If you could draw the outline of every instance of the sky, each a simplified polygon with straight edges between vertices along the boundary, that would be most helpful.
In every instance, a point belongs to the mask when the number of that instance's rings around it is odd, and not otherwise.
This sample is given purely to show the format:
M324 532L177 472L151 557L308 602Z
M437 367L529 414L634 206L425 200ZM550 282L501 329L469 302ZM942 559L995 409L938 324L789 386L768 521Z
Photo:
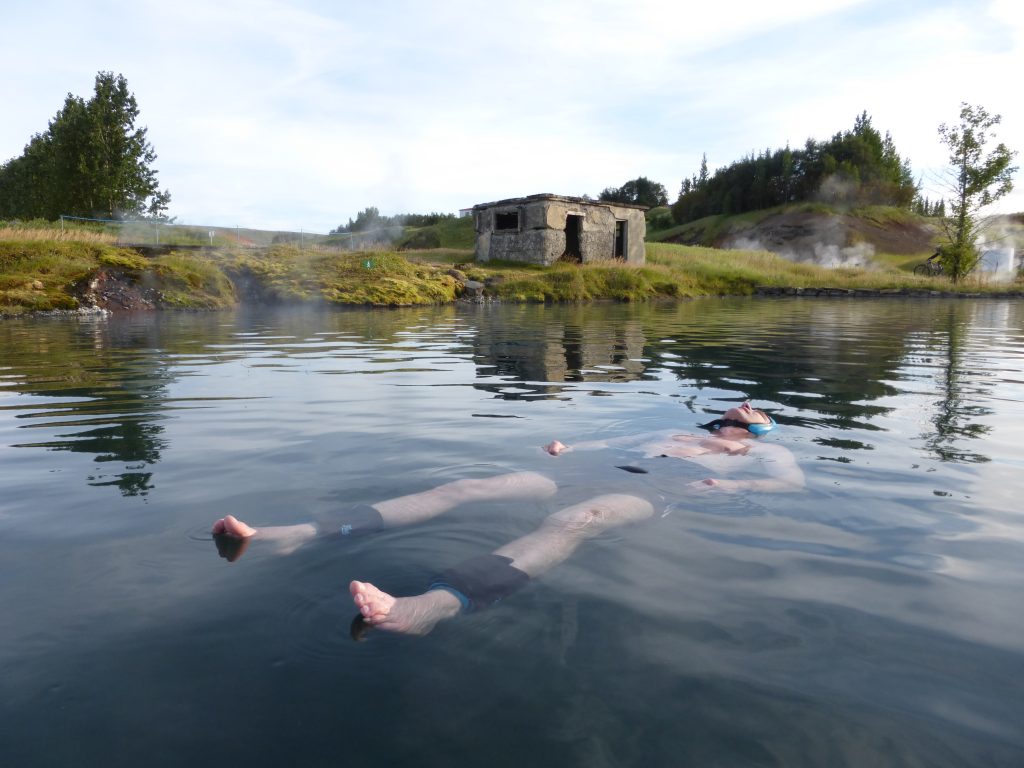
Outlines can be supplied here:
M453 0L369 2L299 0L41 1L4 4L1 89L0 162L19 155L33 134L44 131L69 92L89 99L99 70L124 74L155 152L160 185L172 194L169 212L179 223L328 233L370 205L387 214L457 211L482 202L539 193L592 196L641 175L663 184L674 201L683 179L697 173L704 153L711 171L755 152L829 139L866 110L879 132L888 132L931 198L939 197L948 153L938 139L938 125L957 122L962 101L1003 116L997 139L1024 153L1024 101L1019 94L1024 62L1024 5L1012 0L794 0L687 3L669 0L525 0L498 4ZM1024 211L1024 176L1018 173L1016 191L996 205L997 212Z

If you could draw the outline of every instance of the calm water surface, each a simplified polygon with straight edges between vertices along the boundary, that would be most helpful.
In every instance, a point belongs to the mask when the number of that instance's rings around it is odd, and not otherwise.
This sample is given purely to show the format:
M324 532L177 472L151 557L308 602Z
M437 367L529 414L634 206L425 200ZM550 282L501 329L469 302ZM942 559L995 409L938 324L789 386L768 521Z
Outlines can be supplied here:
M1024 481L1024 303L992 301L728 300L660 306L496 307L306 313L280 311L7 321L0 324L0 760L3 766L139 765L451 766L1024 766ZM418 593L432 573L520 536L578 494L617 490L616 453L586 454L587 480L568 481L553 500L462 507L433 522L338 545L319 540L284 558L256 544L235 564L219 559L207 530L225 512L261 525L300 522L346 503L369 503L456 479L527 469L557 473L562 464L538 450L550 438L571 442L673 427L685 431L746 396L773 412L782 427L765 438L790 448L807 474L808 490L798 494L694 497L669 515L586 542L571 560L490 610L454 619L422 639L375 634L359 644L349 638L349 579L370 580L400 594Z

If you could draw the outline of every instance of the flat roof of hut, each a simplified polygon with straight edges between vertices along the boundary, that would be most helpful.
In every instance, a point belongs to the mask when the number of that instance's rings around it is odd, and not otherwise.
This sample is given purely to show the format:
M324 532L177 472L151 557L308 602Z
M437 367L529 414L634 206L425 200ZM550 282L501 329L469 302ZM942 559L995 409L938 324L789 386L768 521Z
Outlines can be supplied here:
M503 260L545 265L560 261L583 263L618 260L631 264L643 264L645 259L644 240L646 232L645 206L592 200L551 194L538 194L476 205L472 208L476 235L476 257L478 261Z

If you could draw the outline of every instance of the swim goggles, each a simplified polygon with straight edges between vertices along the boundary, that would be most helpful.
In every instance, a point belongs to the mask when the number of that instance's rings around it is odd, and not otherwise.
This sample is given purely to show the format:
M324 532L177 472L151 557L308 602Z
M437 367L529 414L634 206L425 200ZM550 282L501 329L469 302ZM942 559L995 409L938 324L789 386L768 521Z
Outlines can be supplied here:
M770 415L765 414L769 420L768 424L760 423L749 423L733 419L719 418L705 424L697 425L701 428L711 431L717 431L725 427L733 427L742 428L757 436L763 435L774 429L777 425Z

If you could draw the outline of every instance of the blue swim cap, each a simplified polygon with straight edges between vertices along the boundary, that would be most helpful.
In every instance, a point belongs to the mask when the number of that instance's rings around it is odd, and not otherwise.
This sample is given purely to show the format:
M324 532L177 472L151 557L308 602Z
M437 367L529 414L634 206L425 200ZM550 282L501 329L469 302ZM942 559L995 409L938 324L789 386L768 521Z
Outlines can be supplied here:
M721 429L725 427L733 427L745 429L756 436L760 436L766 434L778 425L770 415L765 414L769 421L767 424L753 424L738 420L719 418L705 424L698 425L699 428L706 429L713 432Z
M768 414L769 424L747 424L746 426L748 431L755 435L760 436L769 432L776 427L776 423L772 417Z

